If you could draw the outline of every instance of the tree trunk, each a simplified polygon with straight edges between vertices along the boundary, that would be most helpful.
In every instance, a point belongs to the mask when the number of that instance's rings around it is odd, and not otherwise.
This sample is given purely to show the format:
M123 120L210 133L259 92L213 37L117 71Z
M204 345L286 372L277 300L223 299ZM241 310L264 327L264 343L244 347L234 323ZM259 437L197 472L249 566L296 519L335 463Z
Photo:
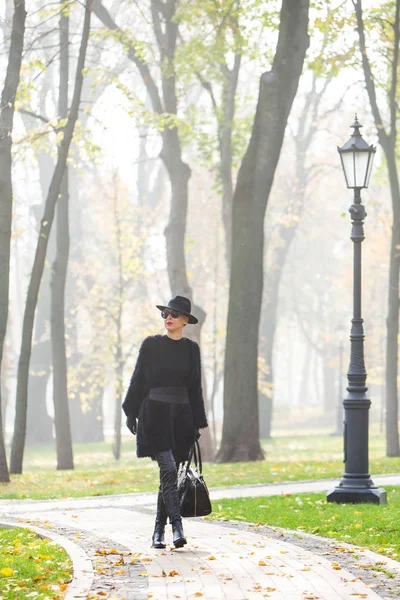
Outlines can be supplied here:
M115 376L116 380L115 391L115 412L114 435L113 453L116 460L120 460L121 450L121 424L122 410L121 406L122 400L123 374L124 369L122 339L122 327L123 305L124 300L123 295L124 278L123 277L123 266L120 213L118 206L118 192L116 186L114 186L114 217L117 251L118 286L117 291L117 304L116 331L117 337L115 357Z
M48 241L54 216L56 202L59 194L75 124L77 120L81 94L83 77L82 71L84 67L89 34L91 13L90 6L91 0L87 0L85 7L85 17L77 67L75 87L69 115L64 131L64 135L59 147L57 162L53 175L46 201L44 214L41 224L28 291L24 316L21 347L18 369L16 408L14 431L11 453L11 473L22 473L22 468L26 431L27 395L28 381L32 342L33 325L40 284L44 266Z
M65 286L67 271L69 248L68 168L66 168L61 184L57 208L57 247L56 258L53 264L51 315L52 358L53 366L53 386L54 420L56 441L57 463L57 470L74 469L69 407L68 402L67 371L67 365L65 341L65 324L64 320L65 308Z
M309 386L310 372L312 356L312 346L309 344L307 344L306 351L304 355L304 360L302 370L298 400L298 406L304 406L310 404L309 399Z
M258 392L257 380L258 334L262 294L264 234L264 215L282 144L287 120L296 91L309 41L307 32L309 0L282 0L279 38L272 69L261 76L258 102L250 141L239 171L237 185L233 199L232 246L232 260L226 345L224 396L224 417L222 441L217 457L218 462L231 462L263 459L263 454L259 441Z
M398 417L398 346L399 324L399 281L400 255L399 251L400 243L400 195L398 177L394 158L389 162L388 155L387 158L393 205L393 220L390 253L389 278L388 301L386 356L386 450L387 456L400 456Z
M15 99L19 83L25 28L26 13L24 0L15 0L8 63L4 86L1 97L0 116L0 194L1 198L0 207L0 375L7 324L9 295L10 247L11 237L13 193L12 188L12 158L11 154L13 121L15 106ZM2 419L1 386L0 387L0 482L9 482L9 474L6 457Z
M38 305L35 317L33 339L28 384L28 396L26 438L26 445L47 444L53 444L53 422L47 411L47 388L52 366L50 330L50 310L51 306L50 297L51 268L45 267L43 274L41 288L41 293L38 299ZM43 151L37 151L37 160L39 171L39 179L43 200L42 205L36 205L31 208L39 231L40 222L51 179L51 174L54 169L54 161L48 153ZM50 79L47 72L40 91L39 104L39 115L46 115L46 100L51 88ZM21 116L27 131L30 129L36 118L31 115L21 111ZM52 261L54 254L54 236L50 236L47 252L48 262Z
M69 384L69 407L71 423L71 430L73 443L104 442L102 400L104 389L104 370L102 369L99 378L98 367L96 360L97 346L93 347L91 357L83 356L78 347L78 326L74 302L72 301L73 314L69 316L74 326L69 330L68 345L70 356L68 362L69 369L79 370L78 384L71 387L71 380ZM82 250L82 198L80 194L79 175L73 168L69 174L69 180L71 227L71 239L75 240L71 248L71 256L72 264L78 264L84 261ZM76 276L72 267L69 283L69 297L73 299L79 298L80 291ZM90 397L90 403L87 410L83 410L80 393L88 393ZM93 282L85 277L85 284L90 291ZM90 391L87 385L90 380Z
M387 111L390 116L390 132L386 131L378 104L375 81L369 60L366 46L362 5L362 0L353 0L356 15L360 49L366 87L380 143L384 151L388 169L392 200L393 220L390 258L387 329L386 364L385 380L386 386L386 430L387 456L400 456L398 418L398 393L397 389L398 361L399 309L399 276L400 258L398 250L400 242L400 188L396 165L397 153L397 123L398 113L397 92L400 34L400 0L396 0L394 7L394 23L391 23L394 37L393 52L391 63L391 75L390 88L387 93L388 101Z
M324 391L323 404L324 413L327 414L335 412L334 414L336 419L336 392L335 379L336 371L331 367L329 363L331 358L330 354L325 353L322 355L323 367L323 387Z
M139 143L139 149L137 173L137 186L138 204L142 207L150 207L149 197L150 191L150 175L152 170L149 167L149 157L147 151L147 143L149 126L146 124L138 127Z
M32 350L32 366L29 373L28 392L29 401L27 409L27 434L26 441L27 445L44 444L53 444L52 420L48 414L46 401L48 380L50 371L51 357L51 346L48 338L41 341L36 341ZM36 331L41 324L36 318Z
M13 375L13 361L12 342L6 338L3 348L2 371L2 375L0 381L1 390L0 391L2 401L1 405L2 419L5 427L6 425L7 411L10 404L10 396L9 383ZM8 317L8 326L11 330L12 324L12 315L11 310L9 310Z
M290 227L284 226L280 226L279 239L283 241L274 251L274 257L270 262L266 284L264 307L262 313L260 330L261 342L261 353L264 357L269 369L266 380L270 387L271 397L260 395L259 400L260 426L260 436L266 439L270 439L271 433L273 410L273 351L277 321L277 314L278 308L280 283L284 267L296 230L296 223ZM302 199L296 203L296 206L302 206Z
M223 90L223 121L220 133L220 154L221 168L220 166L223 193L222 212L225 235L225 250L228 273L230 272L231 266L232 230L232 205L233 193L232 170L232 130L235 111L235 101L241 63L241 53L235 53L233 69L231 71L226 64L224 69L222 70L225 74Z
M57 215L56 226L56 256L53 264L51 288L51 337L52 343L54 419L56 440L57 466L58 470L74 469L68 398L67 371L67 365L65 341L65 287L67 274L69 251L69 195L68 166L66 166L62 180L56 210ZM59 116L61 120L68 117L69 60L69 17L61 11L60 18L60 74L59 97Z
M26 444L30 445L48 443L53 443L53 423L47 411L46 397L47 393L47 386L51 371L51 343L49 331L50 299L50 280L51 276L49 268L45 268L41 286L42 292L39 297L35 320L33 342L28 387L27 431ZM42 193L43 205L47 196L52 173L54 169L54 161L48 153L43 151L37 151L37 158L39 173L39 179ZM40 91L39 107L41 116L46 114L46 99L50 90L51 83L47 75ZM42 205L35 205L32 209L38 229L40 229L40 220L43 209ZM48 262L52 262L54 254L54 236L50 236L49 245L47 252ZM31 115L21 112L21 116L28 131L35 120Z
M121 431L122 411L121 407L123 387L123 368L122 349L121 330L119 330L118 335L116 358L116 369L115 376L116 374L115 397L115 413L114 436L113 452L115 460L119 460L121 455Z

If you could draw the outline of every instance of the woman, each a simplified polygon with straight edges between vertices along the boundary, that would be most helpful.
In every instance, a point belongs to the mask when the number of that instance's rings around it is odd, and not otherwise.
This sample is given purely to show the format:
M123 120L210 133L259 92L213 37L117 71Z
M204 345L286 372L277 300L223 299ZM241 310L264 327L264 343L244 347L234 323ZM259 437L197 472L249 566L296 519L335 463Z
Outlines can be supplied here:
M166 305L157 305L165 324L167 335L148 336L142 343L135 368L126 397L122 406L127 418L127 426L137 437L137 457L151 457L157 461L160 469L160 479L155 526L151 545L156 548L165 548L165 528L168 516L172 526L174 547L179 548L187 543L183 531L177 487L177 468L180 462L185 461L194 439L200 436L199 429L208 427L202 394L200 349L197 343L183 336L183 330L186 324L195 324L199 321L191 313L191 301L183 296L176 296Z

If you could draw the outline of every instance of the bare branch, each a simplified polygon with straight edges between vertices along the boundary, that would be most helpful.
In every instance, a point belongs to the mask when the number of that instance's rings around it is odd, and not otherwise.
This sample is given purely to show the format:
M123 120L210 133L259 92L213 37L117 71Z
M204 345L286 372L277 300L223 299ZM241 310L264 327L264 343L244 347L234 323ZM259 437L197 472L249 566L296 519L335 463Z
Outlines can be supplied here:
M213 107L215 112L217 113L218 107L213 90L212 84L204 78L200 72L196 71L195 73L202 86L207 92L210 96L212 104Z
M48 118L41 115L33 112L29 110L20 108L22 109L18 109L18 112L31 116L51 126L52 128L52 126L49 119Z
M368 56L366 46L362 7L362 0L352 0L355 10L357 21L357 25L362 62L368 96L369 96L371 107L377 129L380 142L382 146L387 147L388 135L384 127L377 100L375 81L373 76L370 62Z
M165 56L166 46L166 39L161 26L161 20L159 14L160 12L164 15L165 6L159 1L155 0L151 0L151 11L153 23L153 27L160 52L161 56Z
M130 60L135 63L141 75L150 97L154 111L159 114L163 113L163 108L157 86L150 72L150 68L144 59L138 56L135 48L131 41L125 38L123 30L116 24L107 10L103 5L100 0L95 0L94 5L94 13L108 29L118 32L122 41L128 45L128 56Z

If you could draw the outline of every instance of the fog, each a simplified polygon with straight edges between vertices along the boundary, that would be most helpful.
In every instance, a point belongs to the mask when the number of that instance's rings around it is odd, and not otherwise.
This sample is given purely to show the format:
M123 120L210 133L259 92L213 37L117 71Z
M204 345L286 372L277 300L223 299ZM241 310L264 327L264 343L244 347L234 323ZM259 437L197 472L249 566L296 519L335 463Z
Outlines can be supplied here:
M150 18L150 2L134 4L118 0L102 3L128 36L124 45L93 12L79 115L68 157L70 241L64 312L68 402L73 442L107 441L115 435L115 419L130 380L141 341L145 336L165 332L157 305L186 290L170 289L165 232L170 221L171 181L160 155L165 130L178 126L184 160L190 170L184 252L192 302L207 314L201 330L190 333L201 342L205 393L215 449L220 442L223 422L224 368L230 277L223 213L223 187L217 137L221 134L206 83L212 84L217 104L224 96L224 84L219 73L217 53L221 51L228 68L233 69L235 48L229 27L222 50L218 47L215 20L207 3L200 15L190 13L191 2L179 2L181 23L176 55L177 112L172 123L164 115L155 115L138 63L130 59L125 48L131 43L147 61L157 88L162 89L159 51ZM353 306L353 250L349 209L353 201L353 190L347 190L337 150L350 136L355 114L363 125L362 134L377 150L370 186L361 193L367 212L363 250L362 285L367 383L371 400L370 421L383 431L385 415L385 360L392 203L386 164L365 87L351 3L332 3L331 23L325 3L319 3L310 13L310 43L285 133L264 220L264 280L258 344L258 386L261 400L272 405L272 418L260 416L260 438L290 433L335 432L341 421L341 404L345 391L350 352L349 338ZM58 8L35 0L27 9L25 44L13 128L13 200L9 308L1 374L3 422L7 449L13 437L19 361L25 304L46 196L57 159L59 74ZM247 14L240 21L245 41L237 85L235 114L232 124L232 191L251 134L261 73L271 68L277 37L280 3L268 2L263 8L250 1ZM29 374L27 444L54 443L53 366L51 348L51 280L57 240L55 220L48 246L36 312ZM69 21L69 99L71 103L83 21L83 7L71 4ZM12 3L6 0L1 12L0 74L6 71L10 41ZM389 120L385 87L389 76L381 70L378 97L385 120ZM244 329L255 318L250 306L241 306L241 322ZM370 47L372 63L380 69L385 59ZM371 43L381 35L377 23L369 22ZM209 35L200 43L197 34L209 19ZM122 435L130 435L122 420Z

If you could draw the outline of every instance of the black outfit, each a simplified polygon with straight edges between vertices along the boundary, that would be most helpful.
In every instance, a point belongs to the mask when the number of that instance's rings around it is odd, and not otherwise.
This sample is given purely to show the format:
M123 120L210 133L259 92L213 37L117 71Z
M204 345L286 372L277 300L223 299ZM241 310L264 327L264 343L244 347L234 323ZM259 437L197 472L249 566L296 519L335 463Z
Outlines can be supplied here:
M201 383L201 369L200 350L197 343L187 338L174 340L165 335L157 335L146 338L142 343L136 365L127 394L122 406L125 414L138 419L137 436L137 457L149 456L157 460L160 470L160 485L158 497L155 530L153 536L153 547L165 548L164 535L167 513L173 528L175 546L180 547L186 543L183 533L177 489L177 467L179 463L185 461L194 438L199 429L207 426Z
M127 394L122 406L125 414L138 418L137 441L137 457L154 457L157 453L167 450L172 450L177 463L186 460L196 429L207 428L207 423L202 392L200 350L198 344L188 338L174 340L165 335L148 336L142 343L136 365ZM157 400L156 387L187 387L189 402L179 404Z

